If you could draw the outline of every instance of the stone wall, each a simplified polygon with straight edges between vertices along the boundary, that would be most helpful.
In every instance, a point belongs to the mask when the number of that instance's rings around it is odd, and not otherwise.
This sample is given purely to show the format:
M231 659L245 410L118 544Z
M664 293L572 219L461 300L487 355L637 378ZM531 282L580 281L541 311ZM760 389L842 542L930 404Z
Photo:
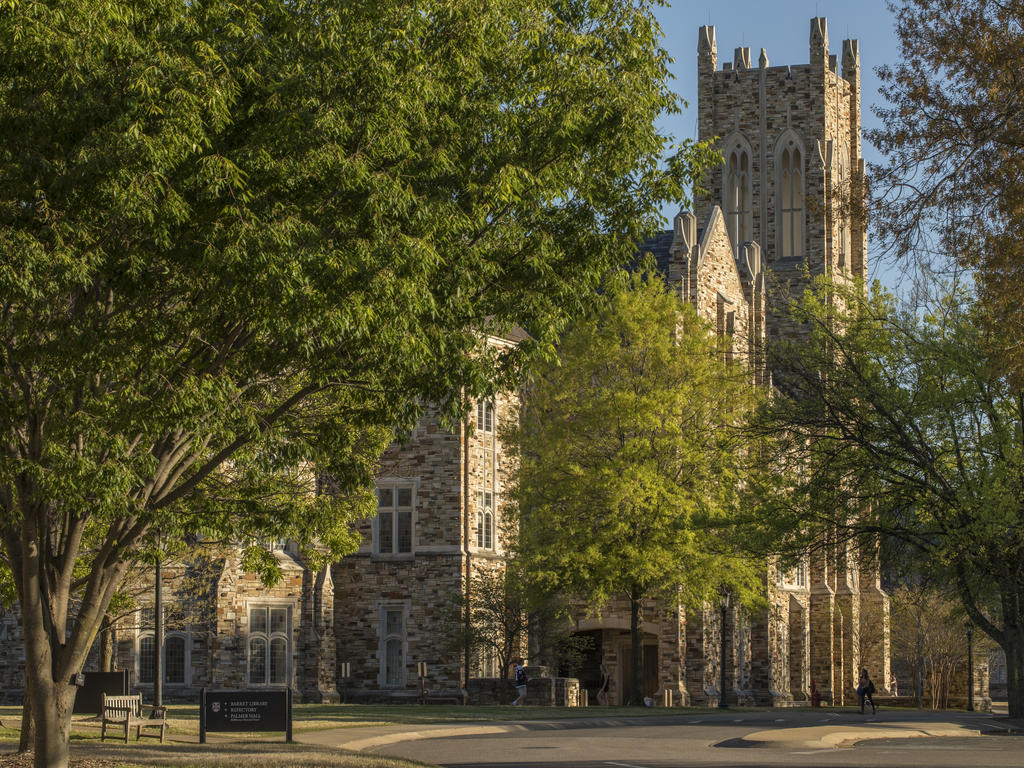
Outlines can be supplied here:
M356 526L362 540L358 552L333 566L336 647L337 661L351 664L351 678L346 684L355 697L374 692L379 696L401 697L417 691L416 662L427 662L431 688L456 689L463 686L466 676L464 647L460 644L461 616L459 608L468 575L503 567L508 538L512 533L502 521L512 458L500 442L502 426L517 418L518 398L504 393L493 398L493 416L478 426L476 408L467 422L445 426L435 408L429 408L407 441L390 446L382 459L377 484L413 487L412 547L410 552L379 552L379 518L359 521ZM388 611L401 611L402 671L389 682L385 678L386 653L385 622ZM478 650L473 651L470 671L476 674ZM490 338L490 344L503 345L513 342Z

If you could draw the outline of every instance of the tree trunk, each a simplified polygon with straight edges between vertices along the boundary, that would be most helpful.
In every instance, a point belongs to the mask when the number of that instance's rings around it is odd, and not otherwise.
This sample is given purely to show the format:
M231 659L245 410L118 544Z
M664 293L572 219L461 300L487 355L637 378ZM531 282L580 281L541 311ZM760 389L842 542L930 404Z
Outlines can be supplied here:
M67 682L38 679L52 677L45 672L37 676L35 691L40 694L32 697L32 714L35 724L34 768L67 768L69 760L69 743L71 716L77 688Z
M18 752L22 754L32 750L34 743L34 721L32 715L32 699L30 678L26 667L25 674L24 691L20 734Z
M1009 627L1004 632L1005 642L1003 646L1006 657L1008 704L1008 714L1010 718L1019 719L1024 717L1024 630L1014 630Z
M630 596L631 622L630 630L631 634L631 681L628 704L632 706L643 706L644 660L643 637L641 623L641 600L635 593Z
M109 673L114 671L113 634L113 623L109 614L104 614L101 624L100 633L100 671Z

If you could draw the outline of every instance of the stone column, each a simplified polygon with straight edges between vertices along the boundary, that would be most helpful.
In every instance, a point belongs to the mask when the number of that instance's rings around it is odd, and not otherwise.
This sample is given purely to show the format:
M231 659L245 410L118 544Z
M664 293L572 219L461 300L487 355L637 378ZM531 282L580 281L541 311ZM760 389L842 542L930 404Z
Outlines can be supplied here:
M890 615L889 596L881 589L879 566L874 552L864 552L861 557L860 570L860 660L863 667L867 668L878 690L890 693L891 667L890 638ZM903 694L909 693L909 688Z
M842 618L837 635L837 640L840 645L842 665L842 675L837 682L842 686L840 702L845 703L853 698L861 666L861 618L860 611L861 603L857 569L859 560L848 543L842 543L838 546L837 561L836 607Z
M835 591L828 582L828 569L825 553L817 552L811 556L811 590L809 598L810 678L814 682L823 702L828 703L832 701L836 682L834 678L836 650L834 642L834 625L836 617L835 602Z
M790 593L789 600L789 689L792 699L798 702L810 702L810 621L809 599L807 595L798 596Z
M702 610L687 611L685 623L685 655L684 659L685 681L689 701L692 706L712 706L717 703L717 699L712 701L711 691L717 692L717 673L718 665L713 654L709 658L709 653L715 654L717 634L709 624L711 619L709 607L705 606Z
M659 626L658 651L660 687L655 700L660 703L666 690L671 691L674 706L689 706L690 700L686 685L686 669L685 665L686 645L686 622L685 609L679 604L673 607L666 608L663 612Z

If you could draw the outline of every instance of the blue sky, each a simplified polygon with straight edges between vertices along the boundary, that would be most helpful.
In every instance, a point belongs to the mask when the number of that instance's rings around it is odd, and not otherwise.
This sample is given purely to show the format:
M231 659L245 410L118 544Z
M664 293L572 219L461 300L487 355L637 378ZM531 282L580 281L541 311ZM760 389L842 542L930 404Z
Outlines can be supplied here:
M751 59L755 63L763 46L772 66L808 63L810 19L815 16L827 16L830 52L841 56L842 39L859 39L862 71L862 125L866 128L878 125L871 106L880 102L875 68L884 64L896 64L899 52L894 32L893 17L884 0L764 0L725 0L716 4L678 1L674 5L658 9L657 14L664 36L664 46L674 59L672 88L690 104L682 113L664 121L664 128L678 139L696 136L696 52L698 28L706 24L715 25L719 62L732 61L734 48L744 46L751 48ZM869 274L892 286L895 276L879 259L869 242ZM863 142L863 153L868 162L880 160L880 156L868 141Z

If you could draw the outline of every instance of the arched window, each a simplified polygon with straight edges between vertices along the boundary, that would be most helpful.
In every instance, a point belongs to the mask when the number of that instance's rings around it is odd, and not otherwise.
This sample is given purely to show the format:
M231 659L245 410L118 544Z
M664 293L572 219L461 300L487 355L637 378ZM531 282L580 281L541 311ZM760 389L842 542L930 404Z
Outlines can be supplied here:
M741 245L754 239L752 226L753 214L751 184L751 154L750 146L742 136L734 135L726 143L726 161L723 191L725 197L724 206L727 226L737 257Z
M400 687L405 685L406 678L405 659L405 611L403 606L386 606L382 608L381 624L382 656L381 683L388 687Z
M284 606L250 605L249 610L249 637L248 641L249 681L250 685L287 685L288 679L290 636L290 625L289 608Z
M489 434L494 432L495 425L494 420L495 415L493 402L482 400L477 402L477 409L476 432Z
M837 212L838 220L837 244L838 262L840 269L845 270L849 267L852 247L851 225L852 207L852 197L851 180L849 170L849 149L844 146L840 148L838 176L839 208Z
M803 148L793 131L787 131L779 140L777 147L777 190L778 212L778 257L784 259L801 258L804 254L804 165L805 157Z
M488 491L477 491L477 547L494 550L494 526L493 503L493 494Z
M174 685L185 685L189 683L189 633L185 631L165 632L163 654L163 679L165 684ZM156 644L154 628L155 614L152 606L145 606L140 611L138 643L137 648L137 678L140 684L153 684L156 674Z

